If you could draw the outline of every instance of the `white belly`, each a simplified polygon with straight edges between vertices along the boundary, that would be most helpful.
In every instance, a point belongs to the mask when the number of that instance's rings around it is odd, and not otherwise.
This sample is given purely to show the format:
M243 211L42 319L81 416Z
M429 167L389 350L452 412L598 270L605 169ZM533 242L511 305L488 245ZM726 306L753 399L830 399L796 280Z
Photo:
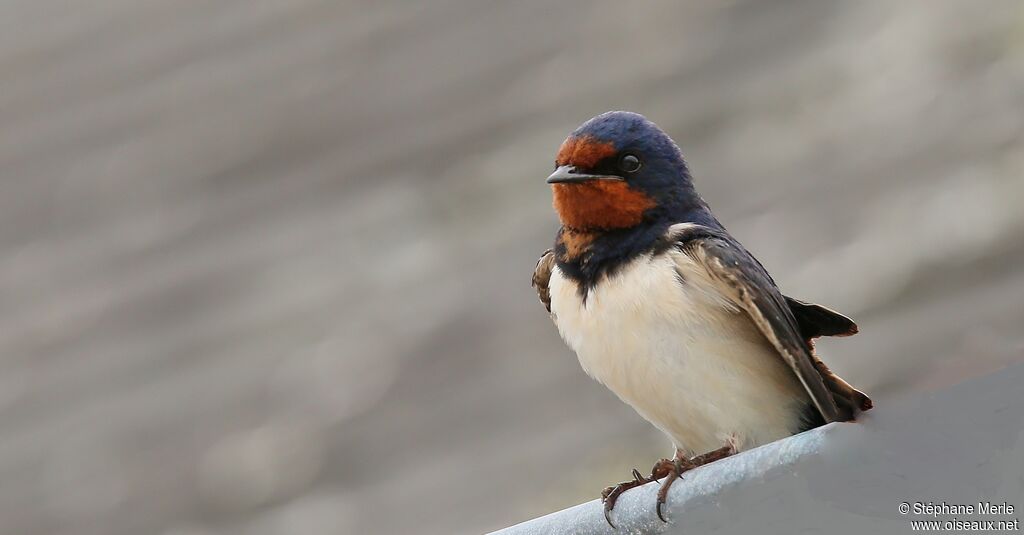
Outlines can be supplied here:
M800 428L804 405L809 401L796 377L743 312L715 290L705 271L682 253L674 251L654 257L644 255L591 288L584 304L575 282L565 277L555 266L549 284L552 312L563 339L576 353L584 370L636 409L638 413L668 435L678 449L693 455L721 447L728 441L734 441L739 449L746 449L790 435Z

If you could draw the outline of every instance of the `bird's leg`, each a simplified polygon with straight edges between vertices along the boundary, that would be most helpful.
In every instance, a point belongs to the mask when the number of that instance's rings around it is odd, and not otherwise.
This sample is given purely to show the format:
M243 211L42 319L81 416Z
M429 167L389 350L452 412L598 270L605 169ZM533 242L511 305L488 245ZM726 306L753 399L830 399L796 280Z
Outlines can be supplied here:
M656 512L658 516L663 522L667 522L662 513L662 506L666 501L669 490L677 478L682 479L682 474L692 469L721 459L736 453L735 443L731 440L726 446L688 459L681 451L677 450L674 460L669 462L667 478L661 485L657 494Z

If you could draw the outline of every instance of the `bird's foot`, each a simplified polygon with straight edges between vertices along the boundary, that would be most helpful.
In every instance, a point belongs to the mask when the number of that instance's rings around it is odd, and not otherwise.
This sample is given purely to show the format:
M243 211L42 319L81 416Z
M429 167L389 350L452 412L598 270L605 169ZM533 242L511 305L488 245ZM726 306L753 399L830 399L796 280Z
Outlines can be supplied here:
M677 478L681 479L683 473L695 468L732 455L737 451L734 442L730 441L726 446L688 459L678 450L675 457L671 462L664 458L661 462L668 462L666 477L657 494L656 511L660 520L667 522L662 512L662 507L666 501L669 490Z
M610 519L610 514L618 498L626 491L653 481L659 481L675 473L669 480L662 484L666 492L669 486L668 482L680 473L676 468L678 463L688 463L688 459L679 457L677 452L677 458L672 460L668 459L661 459L655 463L650 476L644 478L637 469L633 470L634 479L608 487L602 492L602 501L604 505L604 513L606 520L611 527L616 528Z
M646 477L642 476L638 470L633 470L633 479L605 488L601 495L604 506L604 515L606 520L611 527L616 528L610 517L612 511L618 498L627 491L653 481L659 481L663 479L657 495L656 509L658 516L663 522L667 522L662 513L662 506L666 501L668 492L671 486L677 478L681 478L683 473L697 467L729 456L736 453L736 445L731 442L725 446L707 453L690 458L678 451L674 459L661 459L655 463L650 476Z
M604 516L609 525L614 529L616 526L611 522L610 514L619 496L628 490L645 484L655 480L655 473L658 467L662 463L672 463L667 459L661 459L655 466L650 477L643 477L638 470L634 469L633 472L634 479L627 481L605 488L601 494L601 498L604 505Z

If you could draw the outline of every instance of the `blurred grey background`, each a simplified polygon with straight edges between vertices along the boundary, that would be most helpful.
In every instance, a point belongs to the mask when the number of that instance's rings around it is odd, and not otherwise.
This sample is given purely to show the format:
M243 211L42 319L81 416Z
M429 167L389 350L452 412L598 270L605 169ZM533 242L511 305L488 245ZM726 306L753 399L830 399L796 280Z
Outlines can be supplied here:
M1020 2L659 2L623 6L610 2L339 2L332 0L110 0L99 2L7 0L0 9L0 534L204 535L315 533L478 533L591 499L603 488L669 452L667 440L582 372L528 285L535 261L557 228L545 180L561 140L584 119L613 108L640 111L665 128L683 146L700 190L732 232L768 267L787 294L836 308L859 321L861 335L819 344L826 361L880 403L995 370L1024 356L1024 8Z

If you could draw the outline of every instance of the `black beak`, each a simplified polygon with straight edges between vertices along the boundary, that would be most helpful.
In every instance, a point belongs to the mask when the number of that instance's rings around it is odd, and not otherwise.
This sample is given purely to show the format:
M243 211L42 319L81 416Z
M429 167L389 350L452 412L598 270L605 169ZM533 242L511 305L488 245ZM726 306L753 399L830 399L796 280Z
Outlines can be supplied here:
M623 177L611 175L596 175L579 173L576 167L569 165L559 166L545 181L550 184L561 183L574 183L583 182L591 180L614 180L621 181L625 179Z

